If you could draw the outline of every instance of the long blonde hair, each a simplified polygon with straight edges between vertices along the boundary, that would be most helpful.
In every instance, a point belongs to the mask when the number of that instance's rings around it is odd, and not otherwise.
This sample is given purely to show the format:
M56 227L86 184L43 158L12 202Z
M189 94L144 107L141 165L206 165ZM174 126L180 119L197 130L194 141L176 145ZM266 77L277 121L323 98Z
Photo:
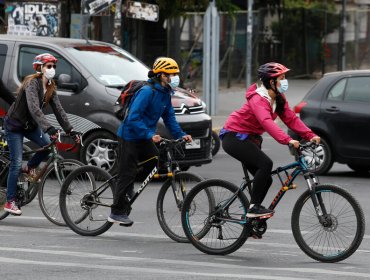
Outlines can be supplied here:
M50 83L51 84L47 83L46 88L46 92L44 98L45 105L48 105L53 95L53 94L56 90L56 85L53 79ZM42 78L42 74L41 72L37 72L37 73L26 76L23 81L17 92L17 94L20 94L33 78L34 79Z

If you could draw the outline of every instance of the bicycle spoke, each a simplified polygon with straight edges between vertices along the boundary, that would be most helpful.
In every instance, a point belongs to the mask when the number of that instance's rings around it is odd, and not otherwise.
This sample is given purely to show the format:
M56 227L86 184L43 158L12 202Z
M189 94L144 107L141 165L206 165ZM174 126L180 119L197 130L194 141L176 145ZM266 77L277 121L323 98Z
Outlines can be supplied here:
M111 225L111 223L107 222L107 218L110 213L110 207L113 202L113 197L111 181L105 182L110 179L110 175L104 171L96 167L86 166L85 167L79 168L68 177L64 185L61 193L62 213L68 226L81 235L98 235L107 230Z
M342 260L353 254L360 244L364 233L364 224L362 211L357 202L346 192L337 187L328 185L316 187L317 196L321 198L320 206L325 210L323 216L323 223L318 218L315 209L310 198L298 200L293 212L292 223L293 232L298 245L310 256L317 260L331 262ZM308 193L301 196L308 195Z
M225 254L233 252L243 244L247 238L246 233L245 218L247 205L249 204L245 196L241 196L240 193L235 197L235 192L239 189L235 186L230 186L227 182L223 185L224 181L218 180L207 180L211 183L204 183L204 187L200 188L186 199L186 203L184 211L186 210L186 228L184 224L182 225L187 229L193 244L202 251L211 254ZM188 198L191 202L187 202ZM210 200L210 193L212 196Z

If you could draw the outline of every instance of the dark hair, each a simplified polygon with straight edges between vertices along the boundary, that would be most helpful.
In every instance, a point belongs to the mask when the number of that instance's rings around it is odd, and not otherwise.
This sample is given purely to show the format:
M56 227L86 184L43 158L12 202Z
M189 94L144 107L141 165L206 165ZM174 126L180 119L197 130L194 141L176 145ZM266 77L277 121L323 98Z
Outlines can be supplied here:
M276 107L275 111L279 116L284 113L284 108L286 101L284 97L279 92L276 96Z
M276 107L275 112L279 115L280 115L284 112L284 108L286 101L284 97L279 93L276 87L277 81L277 79L275 78L269 78L265 77L260 79L266 89L271 89L276 93L276 97L275 101L276 103ZM274 81L275 89L272 89L270 82L270 80L272 80Z

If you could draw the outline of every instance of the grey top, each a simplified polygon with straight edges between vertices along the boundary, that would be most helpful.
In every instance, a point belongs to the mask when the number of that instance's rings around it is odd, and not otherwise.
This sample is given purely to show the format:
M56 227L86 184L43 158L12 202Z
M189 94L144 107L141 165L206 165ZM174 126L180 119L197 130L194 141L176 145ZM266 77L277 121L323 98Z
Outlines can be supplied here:
M52 126L48 121L45 116L42 110L46 106L43 102L44 95L44 91L41 78L31 80L25 85L24 90L20 92L15 103L11 107L8 112L9 116L18 120L22 123L26 123L29 121L28 117L31 117L41 129L45 132ZM66 114L55 91L54 91L49 103L59 123L62 127L64 131L68 132L73 128L69 122Z

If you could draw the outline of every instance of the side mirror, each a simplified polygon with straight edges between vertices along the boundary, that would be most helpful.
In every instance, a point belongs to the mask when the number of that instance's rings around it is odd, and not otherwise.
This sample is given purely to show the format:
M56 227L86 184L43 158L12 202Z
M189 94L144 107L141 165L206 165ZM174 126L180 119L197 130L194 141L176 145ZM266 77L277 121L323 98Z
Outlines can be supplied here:
M76 92L79 90L79 86L78 83L72 83L71 80L72 80L70 75L66 74L59 74L57 82L58 88L62 89L66 89L71 90L75 92Z

